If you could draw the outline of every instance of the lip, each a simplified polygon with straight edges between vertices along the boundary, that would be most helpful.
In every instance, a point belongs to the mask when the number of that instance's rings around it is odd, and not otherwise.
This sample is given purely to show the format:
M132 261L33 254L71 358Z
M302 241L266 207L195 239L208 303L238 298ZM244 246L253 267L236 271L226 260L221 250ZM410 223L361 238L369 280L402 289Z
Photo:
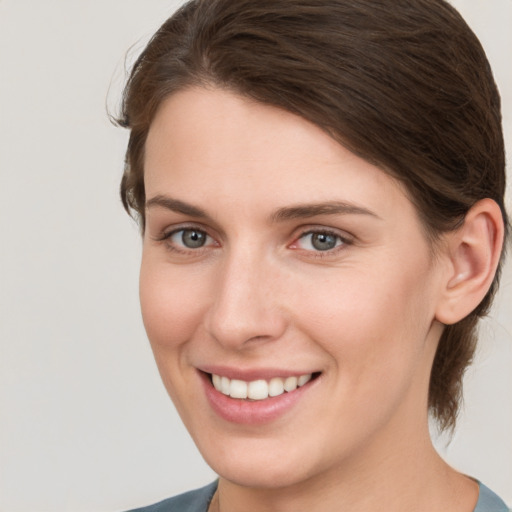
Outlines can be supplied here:
M245 369L214 365L216 366L210 365L207 366L202 366L197 369L204 373L213 374L227 377L230 379L236 379L248 382L256 380L269 380L275 377L285 378L294 376L298 377L310 373L315 374L320 372L310 370L298 371L293 371L276 368L272 369L268 368L254 369Z
M262 379L267 380L275 376L283 377L303 375L309 372L300 373L287 371L263 370L245 371L241 370L215 367L215 371L199 371L207 399L213 411L224 420L233 423L247 425L262 425L276 420L291 410L308 392L316 384L319 379L315 378L292 392L287 392L275 397L270 397L264 400L250 401L231 398L216 390L211 383L210 373L225 376L231 379L238 379L248 381Z

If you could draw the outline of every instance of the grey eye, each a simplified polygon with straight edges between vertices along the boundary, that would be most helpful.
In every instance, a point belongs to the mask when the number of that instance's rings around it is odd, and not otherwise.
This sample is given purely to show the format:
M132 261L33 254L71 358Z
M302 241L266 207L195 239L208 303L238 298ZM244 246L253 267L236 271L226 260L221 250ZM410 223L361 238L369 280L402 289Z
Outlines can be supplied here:
M297 247L301 249L316 252L324 252L332 250L344 244L345 240L340 236L335 233L318 231L312 231L302 235L297 243Z
M319 251L324 251L332 249L337 246L339 241L339 237L335 235L326 233L311 233L311 244L313 248Z
M184 246L191 249L196 249L204 246L207 240L207 235L203 232L198 230L192 229L185 229L181 231L181 241Z
M189 249L198 249L204 246L208 242L209 236L203 231L197 229L189 228L179 229L167 236L173 246Z

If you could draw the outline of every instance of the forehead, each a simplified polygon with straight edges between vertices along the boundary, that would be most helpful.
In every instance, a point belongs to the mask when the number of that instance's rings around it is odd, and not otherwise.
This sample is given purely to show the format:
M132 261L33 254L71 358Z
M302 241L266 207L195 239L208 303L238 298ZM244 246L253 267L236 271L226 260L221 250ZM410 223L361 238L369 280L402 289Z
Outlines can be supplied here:
M412 209L412 205L399 184L380 169L350 152L317 126L304 119L289 112L251 100L228 91L216 89L191 88L176 93L163 102L150 128L146 144L145 161L145 184L147 197L170 192L187 201L238 203L263 207L267 205L277 208L286 204L335 200L349 201L384 212L399 203L403 214Z
M306 120L287 111L220 89L189 88L172 95L161 105L151 125L146 145L146 154L150 156L158 154L163 157L164 145L172 147L176 159L185 152L189 152L188 159L193 154L194 160L215 164L246 161L246 167L250 166L253 161L255 165L274 159L286 157L286 162L310 160L327 163L330 156L342 148L319 128ZM151 167L151 162L146 158L146 166Z

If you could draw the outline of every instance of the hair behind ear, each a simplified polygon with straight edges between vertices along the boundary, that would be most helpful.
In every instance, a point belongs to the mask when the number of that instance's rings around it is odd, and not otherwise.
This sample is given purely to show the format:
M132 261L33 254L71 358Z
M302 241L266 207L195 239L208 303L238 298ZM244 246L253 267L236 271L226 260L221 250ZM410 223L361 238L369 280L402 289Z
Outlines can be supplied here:
M437 313L437 319L446 325L440 340L433 364L429 388L429 410L438 423L441 430L454 429L462 394L462 387L464 372L473 359L477 343L476 327L479 319L487 313L496 289L500 270L500 259L504 257L503 244L506 228L502 214L498 205L490 199L485 199L476 203L467 214L461 227L447 234L447 253L450 259L449 272L446 279L446 288L442 303Z

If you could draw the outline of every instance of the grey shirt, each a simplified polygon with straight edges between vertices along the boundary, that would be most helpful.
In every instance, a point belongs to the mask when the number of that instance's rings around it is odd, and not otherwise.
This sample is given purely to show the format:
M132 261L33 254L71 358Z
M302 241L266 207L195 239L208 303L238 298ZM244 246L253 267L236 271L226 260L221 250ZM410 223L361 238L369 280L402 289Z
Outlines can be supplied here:
M208 507L217 487L216 481L202 488L179 495L149 506L136 509L128 512L207 512ZM484 485L479 483L480 490L479 494L479 498L476 506L473 512L509 512L509 510L503 501L492 491Z

